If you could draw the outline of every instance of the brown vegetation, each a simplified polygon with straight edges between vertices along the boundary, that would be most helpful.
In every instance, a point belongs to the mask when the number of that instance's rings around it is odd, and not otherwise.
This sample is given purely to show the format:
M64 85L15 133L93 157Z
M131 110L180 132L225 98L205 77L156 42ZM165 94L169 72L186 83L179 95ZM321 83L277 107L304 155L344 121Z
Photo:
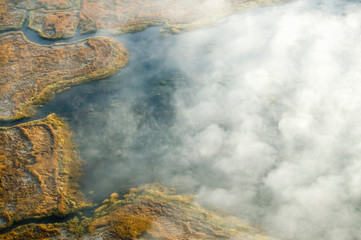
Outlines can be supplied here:
M75 36L79 22L78 11L74 10L75 11L52 11L40 10L30 11L29 20L29 27L37 31L41 37L51 39L70 38Z
M106 240L123 239L135 239L144 240L148 239L177 240L211 240L226 239L249 240L276 240L262 234L260 230L245 223L233 217L223 214L212 212L204 209L194 202L192 196L182 195L178 195L164 187L158 184L150 184L137 189L132 189L128 195L122 200L118 200L118 195L114 194L108 199L105 200L102 206L98 208L93 216L89 218L83 217L80 219L76 217L69 221L64 223L46 224L31 224L20 226L9 232L0 236L0 240L41 239L78 239L95 240L102 239Z
M77 211L90 205L84 199L79 188L78 182L81 172L81 163L78 157L76 149L72 141L72 135L70 130L64 122L53 114L44 119L7 128L0 128L0 211L1 223L0 228L10 226L14 221L18 221L30 218L38 218L53 215L65 215L71 212Z
M42 8L50 10L54 10L79 8L80 6L80 0L16 0L12 1L15 2L17 8L23 8L29 10L39 9Z
M222 17L238 11L257 6L263 6L284 1L286 0L228 0L224 1L216 0L191 0L193 1L155 0L150 1L144 0L83 0L82 8L80 14L80 18L81 32L86 33L93 32L99 29L109 29L116 33L133 32L143 30L149 26L158 25L163 25L165 29L173 33L177 33L181 30L192 28L214 22Z
M8 0L0 0L0 31L7 30L9 30L20 29L25 21L26 13L26 11L21 9L16 9L13 4L12 1Z
M225 215L215 213L204 209L193 201L193 196L181 195L177 195L166 188L158 184L150 184L138 189L132 189L130 193L125 196L124 200L116 200L113 198L106 200L102 206L96 210L96 213L89 225L89 239L97 239L101 236L105 239L191 239L210 239L214 240L219 239L226 239L269 240L273 239L261 234L259 229L252 227L236 218Z
M81 83L105 78L115 73L127 63L128 57L128 53L122 44L112 38L102 37L95 37L71 43L47 45L41 45L35 44L27 40L22 32L11 32L0 35L0 119L5 120L18 119L31 116L35 113L35 108L48 101L58 92L62 91L70 87Z

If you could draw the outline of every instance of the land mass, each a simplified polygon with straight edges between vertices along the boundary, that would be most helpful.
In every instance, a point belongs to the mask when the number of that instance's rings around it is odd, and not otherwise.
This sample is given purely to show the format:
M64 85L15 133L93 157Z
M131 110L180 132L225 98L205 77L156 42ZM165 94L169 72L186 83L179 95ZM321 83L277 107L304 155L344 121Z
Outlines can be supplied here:
M101 29L108 29L117 34L141 31L150 26L163 26L165 30L174 33L216 22L222 17L233 14L233 13L251 8L265 6L278 3L286 2L287 0L200 0L185 1L163 0L155 0L151 1L143 0L83 0L80 16L80 25L82 33L89 33Z
M178 195L159 184L149 184L136 189L131 189L130 193L124 196L124 199L120 200L115 192L107 199L103 203L95 212L93 216L89 217L76 217L65 223L45 224L31 224L20 226L7 233L0 236L2 240L33 239L85 239L89 240L106 239L137 239L141 240L152 239L181 239L208 240L231 239L264 240L276 240L265 235L258 229L236 218L223 214L212 212L204 209L194 202L193 196L183 195Z
M0 229L11 226L15 222L33 218L39 218L47 216L62 216L90 206L83 196L78 185L78 180L81 175L81 168L82 164L78 157L77 150L73 143L71 131L67 125L59 118L55 114L51 114L45 119L40 120L5 128L0 128Z
M14 5L11 1L7 0L0 0L0 31L9 30L13 30L20 29L23 25L25 21L26 15L26 11L21 9L16 9Z
M75 85L82 83L106 78L110 76L126 65L129 53L121 43L114 39L106 37L94 37L75 42L49 45L39 45L28 41L22 32L11 32L0 35L0 120L13 120L31 116L35 114L35 108L40 106L53 98L55 94Z
M83 216L81 211L92 206L84 197L78 184L82 165L73 142L71 131L65 122L52 113L48 118L6 128L0 128L0 232L0 239L85 239L89 240L104 239L210 239L275 240L262 233L259 229L226 214L207 210L198 205L190 195L180 195L158 184L151 184L132 190L121 199L116 192L103 202L91 215ZM29 11L29 27L38 32L41 37L51 39L71 38L75 35L79 25L83 34L105 29L117 34L141 31L150 26L163 26L165 31L174 33L216 22L220 18L242 10L277 3L286 2L286 0L196 0L192 1L156 0L152 1L140 0L81 0L55 0L0 0L0 31L19 29L24 25L26 12ZM39 45L28 41L22 32L9 32L0 35L0 120L13 120L33 116L37 108L51 99L55 94L75 85L109 77L127 64L129 54L123 45L114 39L105 37L94 37L67 44ZM25 222L30 219L33 223Z
M16 0L12 1L15 2L17 8L23 8L21 9L31 10L43 8L49 10L60 10L68 9L79 8L81 0Z
M42 38L53 39L62 39L74 37L76 33L79 23L79 10L67 11L51 11L42 9L42 10L31 11L29 15L29 28L33 29L33 30L37 31Z
M25 21L25 13L23 9L30 11L28 27L38 32L41 37L49 39L58 39L74 37L79 25L81 34L85 34L101 30L107 30L114 34L118 34L135 32L143 30L150 26L163 26L163 32L178 33L182 31L195 28L214 23L221 18L238 12L253 8L278 4L290 1L291 0L194 0L190 1L176 0L154 0L150 1L144 0L81 0L62 0L58 1L44 0L18 0L13 3L7 0L0 0L0 6L3 6L0 12L0 24L0 29L19 29Z

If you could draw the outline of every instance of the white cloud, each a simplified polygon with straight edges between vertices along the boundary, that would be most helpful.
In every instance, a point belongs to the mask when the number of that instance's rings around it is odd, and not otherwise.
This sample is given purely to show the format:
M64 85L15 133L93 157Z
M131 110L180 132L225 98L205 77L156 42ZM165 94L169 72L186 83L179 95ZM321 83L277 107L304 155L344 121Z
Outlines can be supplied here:
M186 84L180 84L174 96L177 118L172 131L182 139L182 143L167 155L170 162L184 159L188 163L203 163L225 180L219 184L214 184L211 176L194 176L193 180L202 186L200 192L200 201L226 206L236 213L265 225L273 230L293 239L340 240L361 239L361 213L359 209L361 201L361 180L360 176L361 160L360 144L361 140L360 122L361 118L361 4L349 1L308 1L304 0L281 6L266 8L244 13L228 18L226 23L214 28L182 34L169 54L169 60L185 72L191 80ZM261 205L259 199L266 199Z

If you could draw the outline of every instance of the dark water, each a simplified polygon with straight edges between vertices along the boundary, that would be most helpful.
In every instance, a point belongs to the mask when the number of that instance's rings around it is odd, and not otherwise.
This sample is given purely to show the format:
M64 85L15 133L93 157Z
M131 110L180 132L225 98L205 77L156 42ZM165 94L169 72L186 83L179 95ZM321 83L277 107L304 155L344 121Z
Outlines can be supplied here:
M169 37L165 39L159 38L159 28L150 28L140 33L117 36L130 52L129 64L111 78L78 86L56 96L54 100L39 110L36 116L22 122L42 118L53 112L63 117L71 127L84 164L84 176L81 182L82 189L92 201L99 202L114 192L126 193L128 188L159 181L165 184L177 184L188 187L185 192L198 194L200 204L209 203L230 210L233 214L282 234L291 239L335 239L339 240L360 239L360 191L359 165L360 153L358 144L360 136L358 109L361 101L356 91L361 88L359 81L359 24L359 6L345 4L348 0L316 1L304 0L288 6L259 10L230 17L222 26ZM40 38L34 32L23 29L31 41L43 44L54 43ZM66 42L103 34L98 33L60 41Z
M154 27L138 33L112 36L124 44L130 53L129 61L126 67L110 78L103 80L72 87L71 89L59 94L50 102L37 110L37 114L33 118L12 122L2 122L1 126L10 126L16 124L46 117L49 113L55 113L64 118L71 128L81 157L84 161L84 176L81 184L86 195L89 191L95 192L87 196L95 201L101 201L114 191L126 192L129 187L136 187L140 184L152 182L157 180L157 173L152 170L153 162L160 157L158 148L173 141L168 130L173 123L175 113L171 101L176 84L184 79L183 73L172 68L172 64L165 62L167 51L178 36L173 35L166 38L161 38L159 32L160 28ZM41 44L52 44L56 42L70 42L97 35L102 36L101 33L82 36L78 33L75 38L57 41L46 40L39 37L36 32L24 27L23 31L29 40Z

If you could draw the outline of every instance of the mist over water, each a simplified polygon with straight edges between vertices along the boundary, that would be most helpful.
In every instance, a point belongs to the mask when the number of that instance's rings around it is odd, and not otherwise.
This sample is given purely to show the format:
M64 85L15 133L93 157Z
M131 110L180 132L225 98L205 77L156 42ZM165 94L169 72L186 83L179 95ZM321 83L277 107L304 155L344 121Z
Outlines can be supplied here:
M190 169L189 174L178 173L171 179L176 184L186 184L198 186L199 201L228 208L233 212L258 223L292 239L361 239L360 217L361 181L361 133L360 122L361 94L361 47L361 7L358 2L342 1L297 1L283 6L260 9L228 18L227 22L218 27L182 35L168 56L187 76L190 81L178 87L173 98L177 116L171 131L181 138L181 143L166 155L169 169ZM192 170L206 166L206 172Z
M223 208L248 221L259 224L288 239L305 240L361 240L361 5L359 1L324 0L320 1L300 0L288 4L249 11L226 18L215 26L160 39L158 28L152 28L140 33L117 37L131 52L130 63L119 74L107 80L78 87L59 95L55 100L39 112L40 116L50 108L57 108L62 116L67 117L75 135L81 155L85 162L84 191L94 191L92 198L99 201L112 192L146 183L158 181L169 186L176 185L181 192L197 194L199 203Z

